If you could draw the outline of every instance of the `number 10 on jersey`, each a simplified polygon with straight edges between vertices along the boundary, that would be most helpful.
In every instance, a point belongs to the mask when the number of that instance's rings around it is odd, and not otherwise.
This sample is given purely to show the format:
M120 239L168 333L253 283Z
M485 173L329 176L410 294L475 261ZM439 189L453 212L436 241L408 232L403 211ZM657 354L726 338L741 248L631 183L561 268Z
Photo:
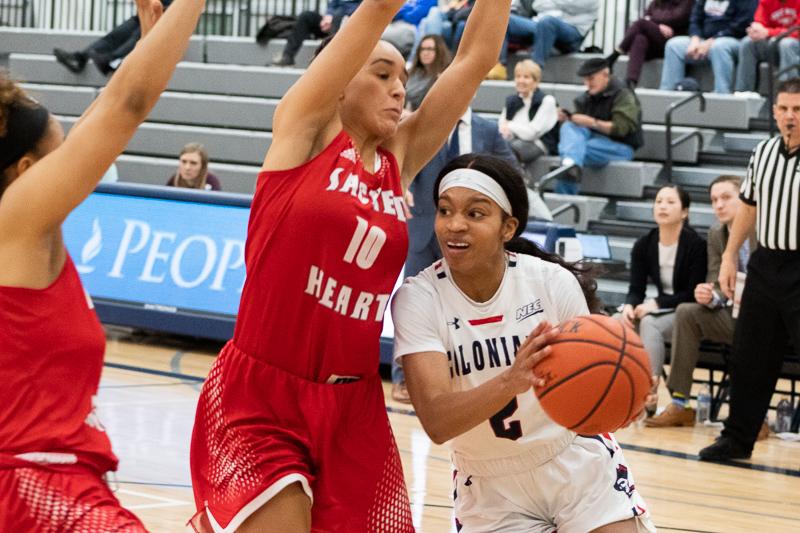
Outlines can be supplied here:
M356 216L357 226L345 254L343 259L345 263L351 264L355 261L356 265L362 269L366 270L372 267L386 241L386 234L384 230L377 226L370 226L366 220L358 216Z

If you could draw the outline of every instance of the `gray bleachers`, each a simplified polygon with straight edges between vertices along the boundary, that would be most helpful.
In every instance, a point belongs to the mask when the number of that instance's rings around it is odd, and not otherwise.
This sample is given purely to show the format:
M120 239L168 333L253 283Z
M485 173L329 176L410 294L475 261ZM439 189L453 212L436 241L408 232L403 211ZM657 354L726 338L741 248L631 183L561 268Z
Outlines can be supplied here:
M661 164L636 161L616 161L600 169L585 168L583 174L581 185L582 194L588 194L618 198L641 198L644 188L654 184L661 169ZM537 178L549 172L551 168L560 164L557 156L546 156L538 159L528 166L528 171L532 177Z
M546 193L542 196L546 204L551 210L565 204L576 204L579 213L577 223L575 220L575 215L571 210L554 217L554 221L567 225L573 226L579 231L586 231L589 221L599 218L604 209L608 203L608 199L595 196L576 195L576 196L551 193Z
M672 179L673 183L688 186L708 187L713 180L718 176L724 174L741 176L743 178L747 170L743 167L735 167L731 168L725 167L701 167L675 166L673 169Z
M770 137L766 132L746 133L739 133L725 132L724 137L723 146L726 151L750 152L762 141Z
M751 119L757 117L765 103L764 98L711 94L706 94L706 111L700 114L698 102L692 102L677 110L673 115L673 123L686 126L747 130ZM644 123L664 124L666 112L671 104L686 97L689 93L670 91L661 91L650 89L637 89L636 93L642 105ZM481 112L497 112L502 110L506 97L514 91L512 82L498 81L484 81L480 87L473 104L474 109ZM539 86L546 93L554 95L561 106L572 111L574 99L585 91L582 86L572 85L543 83Z
M156 185L164 185L177 170L177 152L173 158L162 158L123 154L116 160L120 181ZM219 178L224 191L248 194L253 193L260 166L234 165L215 162L213 156L215 151L212 146L211 154L212 160L208 169Z
M63 115L78 116L90 105L98 93L97 89L91 87L71 86L46 85L32 84L23 84L24 89L31 95L47 107L51 113Z
M165 157L176 157L185 144L192 142L199 142L209 148L211 158L219 162L260 166L272 139L272 133L244 130L238 130L169 124L143 123L138 129L125 150L125 154L145 155ZM58 117L67 132L76 121L76 117Z
M168 88L175 91L212 94L280 98L302 73L302 69L209 64L186 62L179 64ZM676 111L673 118L675 124L702 127L747 130L751 119L757 117L765 101L756 97L747 98L728 95L706 94L706 113L699 113L696 101ZM62 68L55 68L55 60L52 56L23 54L11 54L9 67L16 76L31 83L75 85L98 87L103 86L107 80L91 68L78 76ZM670 104L686 97L687 93L640 89L636 92L642 104L644 123L663 124L666 110ZM513 91L513 84L509 82L487 81L482 84L473 103L474 109L479 112L496 113L501 111L506 97ZM555 96L563 107L571 109L574 98L583 92L583 88L576 85L542 84L542 90Z
M60 30L45 30L34 28L0 27L0 55L14 53L51 55L53 48L57 47L72 51L81 50L105 34L104 32L80 32ZM184 57L185 61L203 61L203 45L201 36L193 36Z
M653 201L644 202L640 201L618 201L616 207L616 214L619 219L638 222L653 222ZM710 205L691 205L689 212L689 217L692 225L696 227L708 228L716 223L716 218Z
M261 66L271 64L274 57L281 55L286 43L285 39L271 39L265 48L256 43L254 38L217 36L208 36L205 42L207 62L213 63ZM307 40L303 44L295 58L297 68L304 68L308 66L314 53L320 42L315 40Z

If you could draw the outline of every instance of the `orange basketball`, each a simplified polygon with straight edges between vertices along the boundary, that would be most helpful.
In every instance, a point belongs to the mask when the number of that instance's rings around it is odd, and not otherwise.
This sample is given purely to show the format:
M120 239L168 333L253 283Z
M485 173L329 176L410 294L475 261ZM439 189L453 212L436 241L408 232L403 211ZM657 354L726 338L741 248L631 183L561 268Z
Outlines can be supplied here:
M543 387L536 387L535 392L544 410L556 423L581 434L595 434L615 431L631 420L642 408L651 387L651 369L648 356L637 334L617 320L603 315L588 315L567 321L559 326L560 332L551 345L552 353L534 367L536 374L546 378L547 382Z

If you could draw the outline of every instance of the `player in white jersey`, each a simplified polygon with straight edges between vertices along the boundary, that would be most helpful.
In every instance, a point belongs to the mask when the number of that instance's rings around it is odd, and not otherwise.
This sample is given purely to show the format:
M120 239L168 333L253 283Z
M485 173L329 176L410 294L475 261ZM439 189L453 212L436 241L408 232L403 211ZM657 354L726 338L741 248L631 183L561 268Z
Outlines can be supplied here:
M547 355L556 330L553 325L598 308L595 282L581 269L539 249L519 237L529 214L526 190L522 177L510 165L490 156L470 154L455 159L442 172L434 190L438 211L434 228L444 257L415 277L406 280L393 299L392 310L395 327L395 358L402 359L412 402L426 432L435 443L450 442L455 469L455 512L458 529L463 533L498 531L513 532L605 533L655 531L644 502L639 495L620 448L611 434L580 436L552 422L542 410L531 386L545 382L531 370L536 362Z

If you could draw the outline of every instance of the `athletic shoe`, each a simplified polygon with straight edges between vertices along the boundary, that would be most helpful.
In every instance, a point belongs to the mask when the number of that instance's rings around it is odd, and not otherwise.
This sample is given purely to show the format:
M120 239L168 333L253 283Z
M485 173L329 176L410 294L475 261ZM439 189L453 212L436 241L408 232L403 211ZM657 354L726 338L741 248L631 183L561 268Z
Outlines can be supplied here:
M59 48L53 48L53 54L58 62L74 73L79 73L83 71L87 61L87 57L84 53L78 52L73 53Z
M295 65L295 63L293 59L286 56L281 56L274 59L270 66L285 67L291 67Z
M703 449L699 453L700 460L713 462L728 461L734 459L747 459L751 457L752 450L748 450L742 445L727 436L719 436L713 444Z
M93 52L89 52L89 57L92 61L100 73L104 76L108 76L114 69L110 66L111 60L107 55L100 54Z
M661 413L656 416L644 420L644 425L648 427L689 427L694 425L696 416L696 409L689 408L685 408L674 403L670 402Z

